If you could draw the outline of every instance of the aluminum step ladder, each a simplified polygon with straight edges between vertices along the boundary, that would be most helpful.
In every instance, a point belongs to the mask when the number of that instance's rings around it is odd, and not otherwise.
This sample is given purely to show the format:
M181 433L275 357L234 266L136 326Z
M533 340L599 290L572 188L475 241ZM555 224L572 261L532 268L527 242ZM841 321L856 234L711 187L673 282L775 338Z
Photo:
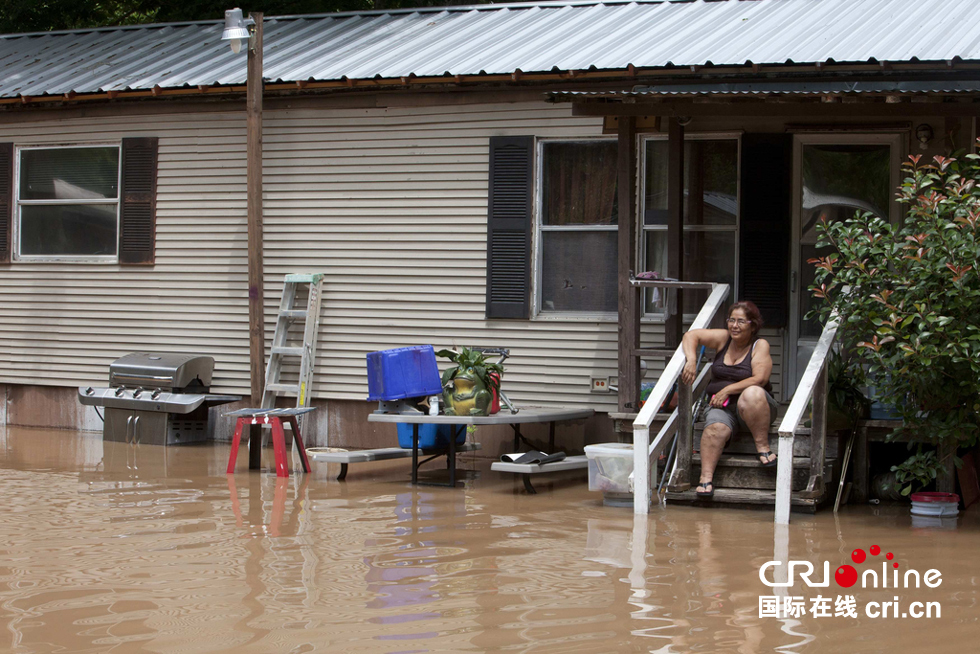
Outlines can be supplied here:
M321 296L323 273L310 274L290 274L285 276L283 292L266 373L262 404L263 409L274 409L277 396L296 396L296 408L309 407L315 360L317 337L319 331ZM301 361L296 384L280 382L285 357L298 357ZM301 320L305 321L301 344L290 344L287 339L290 326ZM308 286L306 307L296 307L299 286Z

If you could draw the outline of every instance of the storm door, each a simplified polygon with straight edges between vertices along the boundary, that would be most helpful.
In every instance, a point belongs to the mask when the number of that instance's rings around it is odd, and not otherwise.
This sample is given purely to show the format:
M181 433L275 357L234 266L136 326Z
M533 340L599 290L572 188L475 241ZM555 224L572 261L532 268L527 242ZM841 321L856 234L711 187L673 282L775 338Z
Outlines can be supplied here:
M785 401L789 399L804 371L822 328L816 320L805 318L816 302L807 288L814 282L814 266L806 260L826 254L824 250L817 251L817 223L821 218L836 221L853 217L857 211L868 211L892 221L898 220L899 208L895 196L900 177L901 137L896 134L822 134L818 135L797 135L794 140L793 237L792 268L790 284L790 320L786 346L786 374L783 395Z

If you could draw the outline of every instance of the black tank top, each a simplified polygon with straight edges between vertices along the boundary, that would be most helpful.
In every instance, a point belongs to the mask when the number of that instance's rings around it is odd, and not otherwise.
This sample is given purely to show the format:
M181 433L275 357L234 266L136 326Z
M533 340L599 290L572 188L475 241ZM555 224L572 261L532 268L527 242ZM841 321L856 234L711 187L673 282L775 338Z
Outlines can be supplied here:
M753 342L748 352L741 361L733 365L728 365L723 362L732 340L729 338L723 349L717 353L712 364L712 380L707 387L706 392L709 397L731 384L742 381L752 376L751 360L755 345L757 341ZM763 388L771 394L772 390L771 384L768 380Z

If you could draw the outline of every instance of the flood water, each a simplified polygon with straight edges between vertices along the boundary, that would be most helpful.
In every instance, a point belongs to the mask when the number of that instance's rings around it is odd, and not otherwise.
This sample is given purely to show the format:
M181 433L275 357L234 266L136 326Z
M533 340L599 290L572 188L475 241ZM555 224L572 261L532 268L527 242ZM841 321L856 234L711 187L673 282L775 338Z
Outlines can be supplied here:
M225 475L228 444L166 448L103 443L100 435L12 428L0 432L0 652L343 652L400 654L430 652L975 652L980 611L980 523L976 507L945 524L912 524L907 507L847 507L839 514L795 515L789 529L774 531L771 512L667 507L635 519L630 509L602 507L601 494L588 492L584 474L537 481L538 495L526 495L518 478L491 472L487 461L461 455L462 467L473 470L459 489L410 487L408 460L353 466L345 483L335 481L336 467L313 463L314 473L280 480L268 472L246 472L243 451L237 475ZM842 588L833 579L841 564L880 571L896 562L899 571L939 569L942 584L932 588ZM823 581L823 561L830 561L830 587L809 587L796 575L790 588L768 588L759 579L759 568L776 558L813 562L815 583ZM867 617L865 606L895 600L903 613L914 602L939 602L940 618ZM760 597L801 597L807 611L798 616L760 617ZM836 596L855 595L857 617L834 615ZM809 613L818 596L830 597L829 616ZM852 550L868 551L865 564L851 563Z

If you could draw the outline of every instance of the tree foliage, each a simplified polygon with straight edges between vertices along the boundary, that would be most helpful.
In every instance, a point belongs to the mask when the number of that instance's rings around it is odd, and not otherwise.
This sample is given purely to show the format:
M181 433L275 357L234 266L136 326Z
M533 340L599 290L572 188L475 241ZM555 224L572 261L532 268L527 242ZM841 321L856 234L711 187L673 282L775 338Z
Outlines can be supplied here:
M235 0L100 0L96 2L73 0L3 0L0 4L0 33L6 34L122 25L223 19L224 10L236 7ZM245 12L260 11L269 16L329 13L340 11L358 11L469 4L485 4L487 0L253 0L240 6Z
M868 213L858 213L852 220L818 224L819 246L833 248L830 254L810 260L817 268L816 280L810 291L825 301L817 311L826 320L832 310L838 311L841 327L838 332L844 348L855 356L856 364L867 367L883 400L895 406L904 420L904 428L915 440L966 446L975 445L980 432L980 220L980 157L971 153L959 158L935 156L930 164L920 164L920 156L912 157L903 168L906 174L897 198L906 207L905 218L896 225ZM921 480L928 474L922 469L941 463L920 453L907 477Z

